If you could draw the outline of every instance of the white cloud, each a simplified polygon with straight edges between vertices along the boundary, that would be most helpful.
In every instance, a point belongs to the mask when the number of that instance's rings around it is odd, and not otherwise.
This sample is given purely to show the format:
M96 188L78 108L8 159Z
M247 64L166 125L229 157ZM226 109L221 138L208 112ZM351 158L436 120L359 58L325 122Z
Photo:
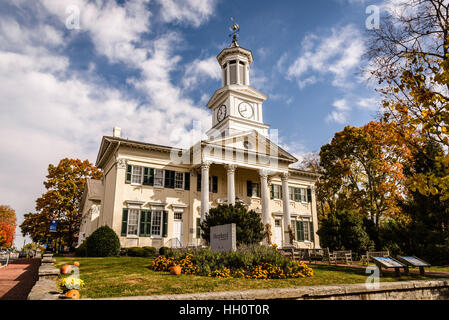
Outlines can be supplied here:
M331 74L333 77L332 85L339 87L346 87L352 84L346 79L355 69L360 63L364 51L364 47L361 32L352 25L348 25L340 28L332 28L329 37L319 37L315 34L310 34L305 37L302 42L302 52L290 66L287 71L287 79L296 78L299 88L304 88L306 85L315 83L318 76Z
M208 20L213 15L216 3L216 0L156 0L161 6L161 16L165 22L170 22L194 25L192 26L197 27Z
M334 100L333 107L336 109L329 113L325 119L326 123L335 122L341 124L345 124L348 120L349 112L351 109L346 100L347 99L340 99L335 101Z
M179 34L171 32L150 41L144 40L143 35L151 33L150 24L151 13L147 9L148 0L127 1L120 5L113 1L99 1L75 0L61 1L41 0L40 4L21 1L14 2L20 11L35 15L36 21L34 25L23 24L13 17L0 14L0 113L0 143L2 150L0 157L0 165L3 169L0 176L0 203L8 204L17 210L20 225L23 219L23 214L34 210L34 201L44 190L42 185L49 162L55 164L63 157L76 157L94 162L102 136L111 134L113 125L122 127L122 137L155 143L186 147L192 144L190 136L201 134L196 128L192 128L192 122L199 121L206 129L210 124L210 117L205 109L195 105L182 88L175 85L171 78L171 71L183 69L180 56L176 54L177 45L184 40ZM69 41L81 33L89 35L96 51L113 63L120 62L140 71L140 77L126 80L143 94L140 98L128 98L128 92L111 87L95 74L96 64L90 61L88 72L81 74L70 69L69 58L62 52ZM66 8L69 4L80 7L80 30L65 31ZM215 79L217 75L204 67L202 71ZM59 30L55 24L54 16L59 18ZM21 246L23 241L20 237L15 244Z
M217 80L221 80L221 71L215 56L212 56L206 59L197 59L190 63L188 65L184 74L183 84L185 88L193 88L200 83L205 81L209 79Z
M379 98L370 97L368 98L362 98L357 101L357 106L362 109L375 111L380 109L381 103L380 105L381 102Z

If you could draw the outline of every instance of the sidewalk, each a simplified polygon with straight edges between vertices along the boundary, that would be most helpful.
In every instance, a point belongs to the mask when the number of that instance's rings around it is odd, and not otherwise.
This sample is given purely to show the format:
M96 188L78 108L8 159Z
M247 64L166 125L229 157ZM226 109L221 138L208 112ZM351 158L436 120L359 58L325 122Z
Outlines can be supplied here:
M36 258L31 259L21 259L13 261L6 267L0 269L0 300L26 300L28 295L36 281L38 280L38 271L40 264L40 259Z

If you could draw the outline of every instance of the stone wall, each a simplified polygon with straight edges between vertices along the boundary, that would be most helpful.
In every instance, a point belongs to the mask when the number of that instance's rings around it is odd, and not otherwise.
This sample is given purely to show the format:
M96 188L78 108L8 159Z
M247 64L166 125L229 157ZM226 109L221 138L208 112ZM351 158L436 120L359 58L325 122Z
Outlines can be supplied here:
M56 281L59 275L60 271L54 265L55 259L52 258L53 254L43 254L43 257L41 261L41 265L38 272L39 278L35 285L28 296L27 300L51 300L58 299L60 294L57 288Z
M365 283L361 284L331 285L333 286L310 286L276 289L262 289L254 290L191 294L146 296L124 297L110 299L127 300L259 300L274 299L307 300L313 299L320 300L324 299L327 300L449 300L449 279L440 279L438 280L428 280L410 281L388 282L380 283L378 289L368 289Z

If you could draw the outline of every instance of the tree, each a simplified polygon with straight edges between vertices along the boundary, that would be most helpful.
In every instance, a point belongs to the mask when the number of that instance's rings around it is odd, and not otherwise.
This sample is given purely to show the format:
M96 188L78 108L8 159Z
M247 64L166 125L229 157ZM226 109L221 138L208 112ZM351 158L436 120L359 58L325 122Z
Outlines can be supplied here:
M4 205L0 205L0 247L10 247L13 245L16 226L16 215L15 210L8 206Z
M50 164L48 168L48 174L43 184L48 191L36 200L36 213L29 213L25 215L25 221L20 225L23 235L29 234L34 242L43 243L49 239L58 240L60 244L72 245L76 242L81 220L81 212L79 212L79 207L85 184L88 178L95 179L100 179L103 173L93 166L88 160L82 161L78 159L73 159L63 158L57 166ZM57 232L50 232L49 227L52 220L58 220Z
M258 243L264 239L264 227L260 215L253 210L248 210L241 203L237 203L234 205L219 205L218 207L210 209L205 219L201 225L202 236L209 244L210 236L210 227L226 224L235 223L236 225L236 237L237 244L253 244Z
M449 4L446 0L410 0L401 4L394 13L382 19L383 22L379 29L370 31L369 50L367 56L370 60L370 73L382 86L379 90L384 96L384 121L395 124L395 128L403 140L408 144L410 149L419 152L429 139L447 147L449 147ZM412 188L426 195L434 195L438 192L442 192L443 198L449 198L449 176L435 176L431 174L417 173L413 177ZM449 156L446 148L441 150L439 154L435 159L440 167L449 167Z
M365 230L364 222L364 218L358 214L353 212L344 210L345 211L339 211L333 214L329 214L328 216L321 220L321 225L317 233L320 237L320 242L323 247L327 247L331 250L352 250L355 254L359 256L369 250L374 249L374 243Z
M395 249L401 253L411 255L416 255L428 260L432 264L449 264L449 200L445 199L439 190L436 194L425 195L410 187L406 190L408 194L408 198L400 202L400 206L405 216L405 220L392 219L381 227L381 239L383 246ZM414 161L403 168L407 178L412 179L416 174L433 175L437 177L445 176L449 174L448 170L440 167L436 159L442 150L441 145L432 140L428 140L423 149L415 152L413 156ZM438 189L438 186L432 186Z
M349 210L372 218L378 224L382 216L398 214L396 202L401 195L401 182L403 178L402 163L403 159L408 158L409 153L407 149L392 143L395 138L391 125L377 122L371 122L361 128L346 126L342 132L337 132L331 142L321 147L320 158L321 176L317 184L317 197L324 214L334 214L345 210Z

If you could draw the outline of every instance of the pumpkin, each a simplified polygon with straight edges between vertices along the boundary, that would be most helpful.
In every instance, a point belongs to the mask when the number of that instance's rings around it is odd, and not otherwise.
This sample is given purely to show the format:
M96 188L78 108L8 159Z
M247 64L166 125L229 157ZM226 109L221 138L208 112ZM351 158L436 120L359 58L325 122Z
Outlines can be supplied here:
M64 264L61 268L61 272L62 274L66 274L71 272L71 266L67 264L65 266Z
M72 289L65 293L65 296L70 298L73 299L80 299L80 294L78 290Z
M170 273L173 275L180 275L181 273L181 266L179 265L177 265L175 266L170 269Z
M80 265L81 264L77 261L76 260L73 264L75 265L73 266L79 267Z

